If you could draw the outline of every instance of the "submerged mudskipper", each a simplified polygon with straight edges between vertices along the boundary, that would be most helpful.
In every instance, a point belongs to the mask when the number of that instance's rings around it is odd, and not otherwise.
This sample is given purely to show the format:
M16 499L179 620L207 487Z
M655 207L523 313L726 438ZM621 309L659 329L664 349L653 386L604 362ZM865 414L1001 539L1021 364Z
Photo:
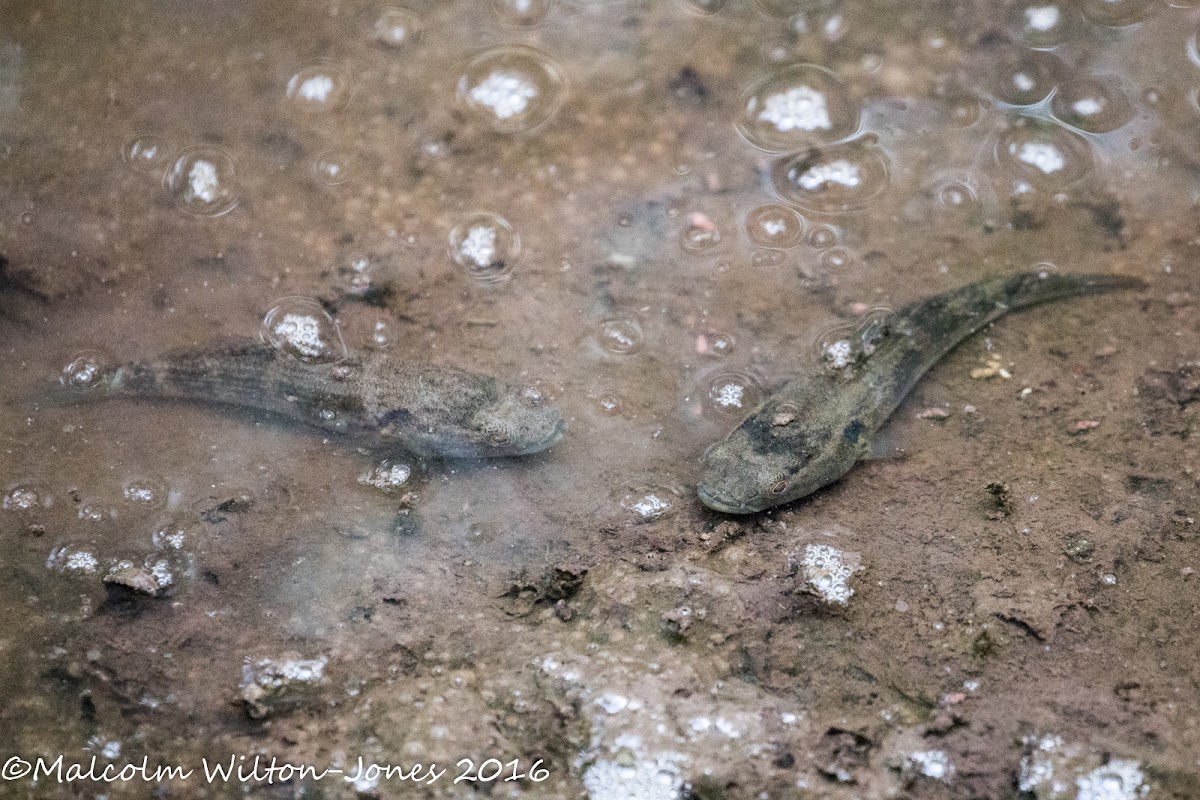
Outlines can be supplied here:
M698 494L706 506L727 513L751 513L801 498L842 477L869 449L871 440L924 373L961 341L1008 312L1030 306L1086 294L1145 287L1141 279L1115 275L1069 275L1026 273L976 283L906 306L892 318L867 328L837 359L840 366L795 379L765 400L734 430L706 454Z
M566 427L557 410L543 403L536 390L509 385L488 376L430 364L411 363L383 351L360 354L335 363L305 363L254 340L233 340L209 347L173 353L154 361L120 365L104 371L95 382L106 394L187 401L260 410L351 437L355 444L371 447L395 447L419 455L438 457L478 457L517 456L541 451L558 441Z

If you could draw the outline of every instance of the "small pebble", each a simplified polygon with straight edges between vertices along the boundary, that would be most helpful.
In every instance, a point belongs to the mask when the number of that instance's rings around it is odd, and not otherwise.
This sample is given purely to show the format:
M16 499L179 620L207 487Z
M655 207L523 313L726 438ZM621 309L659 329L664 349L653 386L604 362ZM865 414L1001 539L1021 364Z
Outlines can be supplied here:
M970 373L971 379L988 379L999 376L1004 379L1011 379L1012 375L1010 371L1004 367L1002 362L997 358L988 358L985 367L973 369Z
M776 413L772 419L772 425L776 427L783 427L788 425L796 419L796 413L789 411L781 411Z

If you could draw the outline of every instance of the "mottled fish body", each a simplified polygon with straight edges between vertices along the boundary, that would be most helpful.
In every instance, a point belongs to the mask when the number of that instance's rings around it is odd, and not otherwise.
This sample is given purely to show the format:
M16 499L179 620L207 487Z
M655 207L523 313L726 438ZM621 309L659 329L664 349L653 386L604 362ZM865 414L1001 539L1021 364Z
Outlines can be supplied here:
M725 513L751 513L799 499L840 478L868 451L875 435L926 371L963 340L1010 311L1077 296L1146 286L1140 279L1125 276L1025 273L976 283L911 304L890 317L859 332L846 365L797 378L767 398L724 440L713 446L705 456L703 474L697 489L705 505Z
M123 364L106 371L99 381L106 394L182 401L264 411L328 431L351 436L358 444L405 449L413 454L437 457L482 457L522 455L544 450L560 438L566 426L556 409L544 404L536 390L506 384L492 377L442 366L405 361L387 352L368 352L334 363L307 363L254 340L235 340L214 346L173 353L153 361Z

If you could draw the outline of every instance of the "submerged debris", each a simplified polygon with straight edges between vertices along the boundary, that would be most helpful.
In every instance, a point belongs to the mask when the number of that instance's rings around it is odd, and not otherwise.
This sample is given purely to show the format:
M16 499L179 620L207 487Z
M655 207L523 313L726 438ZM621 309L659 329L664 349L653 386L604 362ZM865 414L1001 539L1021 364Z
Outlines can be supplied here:
M243 679L239 689L239 697L248 716L253 719L262 719L274 712L300 704L309 689L323 683L324 671L328 659L324 656L314 659L289 658L277 660L269 658L247 659L243 666Z
M114 590L160 598L167 596L174 587L174 578L169 565L166 559L153 560L148 559L144 565L138 566L129 561L122 561L113 566L102 580L106 585Z
M1013 510L1011 488L1008 483L1000 481L993 481L986 484L985 488L992 497L993 501L993 508L988 514L988 519L997 520L1009 516Z
M539 577L534 577L523 570L512 577L504 591L499 597L501 601L500 606L510 616L521 617L530 614L538 604L549 604L554 606L556 615L565 621L572 616L568 602L579 592L588 573L587 567L574 563L562 563L545 568Z
M680 606L663 613L659 618L663 629L670 637L677 639L686 638L690 633L696 616L690 606Z
M412 476L412 469L408 464L385 460L380 463L358 477L358 483L372 487L388 494L397 492L407 486Z
M1089 540L1085 538L1080 538L1071 541L1065 549L1066 554L1075 562L1083 562L1089 560L1093 554L1095 549L1094 544Z
M825 733L817 755L817 769L827 777L840 783L850 783L855 781L855 772L868 766L870 753L877 743L865 734L831 726Z

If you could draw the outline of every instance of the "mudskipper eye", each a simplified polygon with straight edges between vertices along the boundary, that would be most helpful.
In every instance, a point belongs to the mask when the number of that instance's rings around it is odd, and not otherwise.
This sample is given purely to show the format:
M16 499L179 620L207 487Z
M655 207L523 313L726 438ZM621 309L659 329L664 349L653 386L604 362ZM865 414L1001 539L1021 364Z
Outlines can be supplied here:
M510 437L501 433L493 433L488 436L489 443L497 446L506 444L511 441Z
M790 481L786 479L781 479L771 486L770 490L771 494L778 496L784 494L790 486Z

